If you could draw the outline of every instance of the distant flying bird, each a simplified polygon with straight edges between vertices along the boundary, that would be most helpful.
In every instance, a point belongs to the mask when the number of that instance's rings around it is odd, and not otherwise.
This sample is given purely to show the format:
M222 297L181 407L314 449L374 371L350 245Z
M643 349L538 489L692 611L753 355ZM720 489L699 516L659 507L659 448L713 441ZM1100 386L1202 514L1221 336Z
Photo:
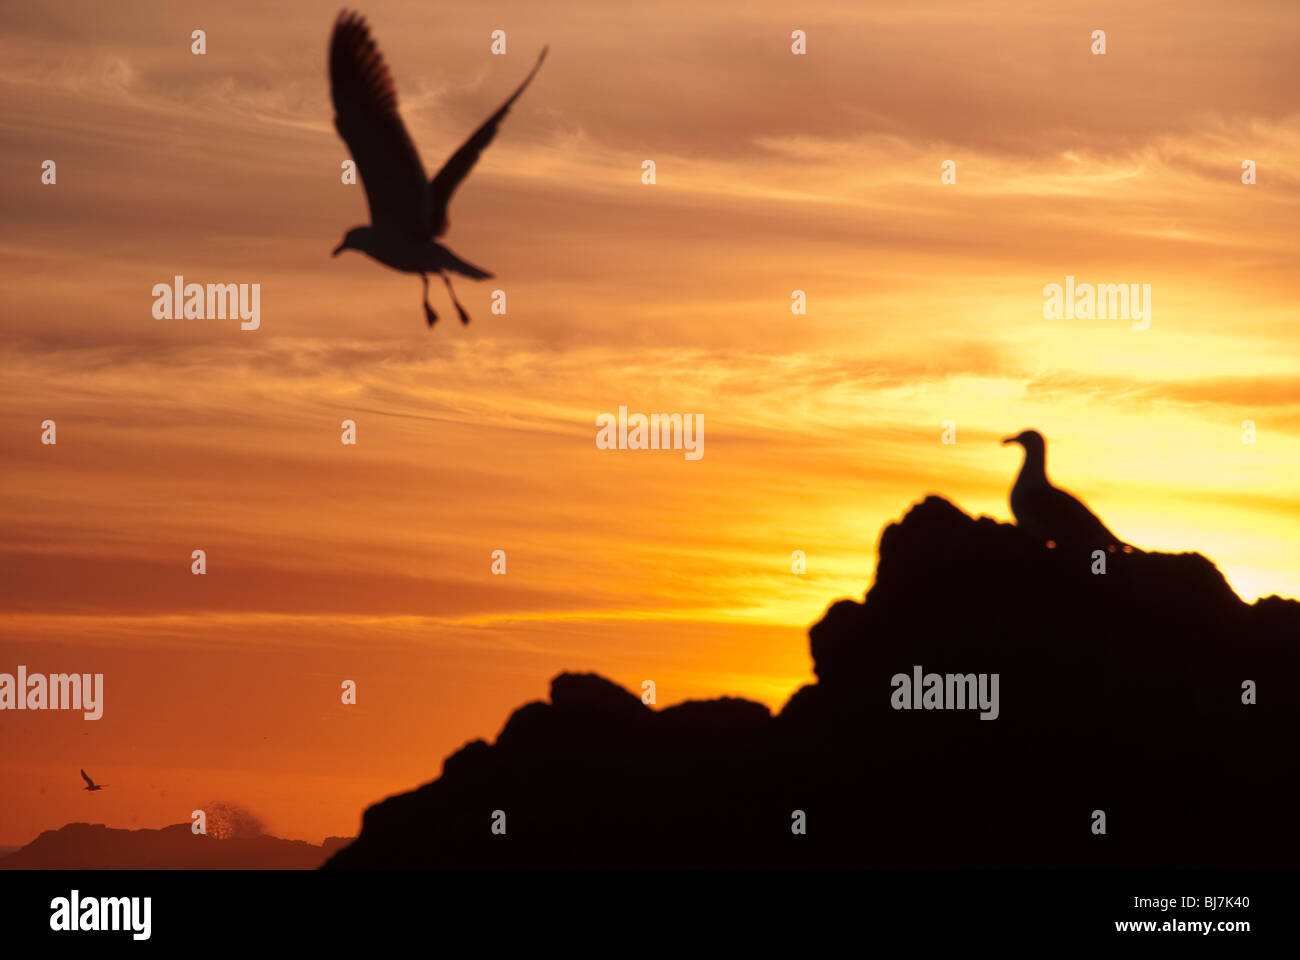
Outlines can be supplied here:
M1066 491L1053 485L1047 477L1045 466L1045 440L1039 431L1026 430L1015 436L1004 438L1002 444L1020 444L1024 450L1024 461L1009 496L1010 506L1018 527L1042 541L1049 541L1056 545L1073 545L1114 551L1116 547L1123 547L1127 553L1133 549L1116 537L1084 503Z
M80 772L87 785L84 789L88 791L97 791L106 787L108 785L97 784L89 777L83 769Z
M347 145L357 165L367 197L371 223L348 230L333 256L347 249L357 250L398 271L420 274L424 283L423 307L430 328L438 319L428 302L428 272L437 272L443 279L463 324L470 319L453 292L447 270L476 279L489 279L494 275L466 262L432 239L442 236L448 227L447 207L452 195L496 134L499 123L536 74L546 54L544 47L532 71L498 110L453 154L443 167L430 181L399 113L396 92L387 66L371 37L365 20L345 9L336 20L330 45L329 68L336 129Z

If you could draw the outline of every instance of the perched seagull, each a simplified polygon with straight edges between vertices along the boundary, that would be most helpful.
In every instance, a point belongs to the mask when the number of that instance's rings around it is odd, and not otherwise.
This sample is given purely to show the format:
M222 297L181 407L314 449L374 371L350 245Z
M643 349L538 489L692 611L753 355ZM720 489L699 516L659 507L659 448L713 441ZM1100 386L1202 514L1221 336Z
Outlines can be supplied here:
M1126 552L1132 552L1132 548L1116 537L1084 503L1063 489L1052 485L1047 476L1045 466L1045 439L1037 430L1025 430L1020 434L1002 439L1001 444L1020 444L1024 450L1024 461L1009 496L1010 506L1018 527L1042 541L1055 545L1077 545L1114 552L1117 547L1123 547Z
M387 66L371 37L363 17L345 10L337 18L330 43L329 68L336 129L347 145L360 172L370 210L371 224L350 229L332 255L354 248L397 271L421 274L424 286L423 307L430 328L438 319L428 302L428 272L437 272L443 279L463 325L470 319L454 294L446 270L477 279L488 279L494 275L466 262L433 239L442 236L448 227L447 209L450 198L494 137L501 120L535 75L547 53L544 47L532 71L498 110L453 154L440 171L430 181L399 113L396 92Z
M88 791L97 791L102 789L108 785L96 784L86 773L83 768L80 772L87 785L84 789Z

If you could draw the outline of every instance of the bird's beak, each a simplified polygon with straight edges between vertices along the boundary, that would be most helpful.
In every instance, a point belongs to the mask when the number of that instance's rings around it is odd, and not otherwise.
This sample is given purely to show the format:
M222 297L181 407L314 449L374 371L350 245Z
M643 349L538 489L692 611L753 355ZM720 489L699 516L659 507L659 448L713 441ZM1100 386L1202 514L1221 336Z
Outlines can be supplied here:
M1011 444L1017 442L1018 437L1017 439L1016 435L1011 437L1004 438L1000 441L1002 445L1006 445Z
M346 249L346 241L334 249L331 256L336 256Z

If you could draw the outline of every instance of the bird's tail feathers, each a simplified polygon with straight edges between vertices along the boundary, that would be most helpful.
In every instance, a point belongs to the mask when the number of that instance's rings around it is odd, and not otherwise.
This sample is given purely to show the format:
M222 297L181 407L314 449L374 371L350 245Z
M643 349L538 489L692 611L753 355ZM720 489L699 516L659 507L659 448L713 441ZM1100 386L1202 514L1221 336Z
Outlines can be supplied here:
M494 275L463 260L450 251L446 251L450 259L447 269L476 280L491 279Z

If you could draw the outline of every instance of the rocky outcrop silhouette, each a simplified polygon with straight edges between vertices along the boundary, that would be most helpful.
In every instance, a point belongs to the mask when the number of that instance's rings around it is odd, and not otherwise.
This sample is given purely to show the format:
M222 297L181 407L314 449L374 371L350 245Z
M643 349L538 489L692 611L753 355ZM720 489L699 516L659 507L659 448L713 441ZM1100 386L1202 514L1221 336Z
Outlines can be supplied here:
M30 843L0 858L0 869L196 869L215 870L316 869L330 856L349 842L350 838L328 837L321 846L269 836L218 838L193 834L189 822L156 829L116 829L100 824L70 823L58 829L46 831Z
M1271 597L1248 605L1237 597L1211 562L1198 554L1108 553L1104 574L1089 550L1049 549L1013 526L967 515L942 498L930 496L881 533L875 582L863 602L837 601L809 632L817 682L800 688L776 716L757 703L725 698L651 710L631 693L594 674L561 674L552 681L550 701L526 704L513 714L493 745L476 740L446 760L441 778L368 808L359 838L327 861L326 868L561 866L1245 866L1294 864L1297 860L1297 669L1300 665L1300 602ZM924 673L999 674L997 719L960 709L894 709L894 675ZM505 813L505 835L492 833L494 810ZM1255 684L1257 703L1242 702L1246 681ZM801 810L807 833L792 831Z

